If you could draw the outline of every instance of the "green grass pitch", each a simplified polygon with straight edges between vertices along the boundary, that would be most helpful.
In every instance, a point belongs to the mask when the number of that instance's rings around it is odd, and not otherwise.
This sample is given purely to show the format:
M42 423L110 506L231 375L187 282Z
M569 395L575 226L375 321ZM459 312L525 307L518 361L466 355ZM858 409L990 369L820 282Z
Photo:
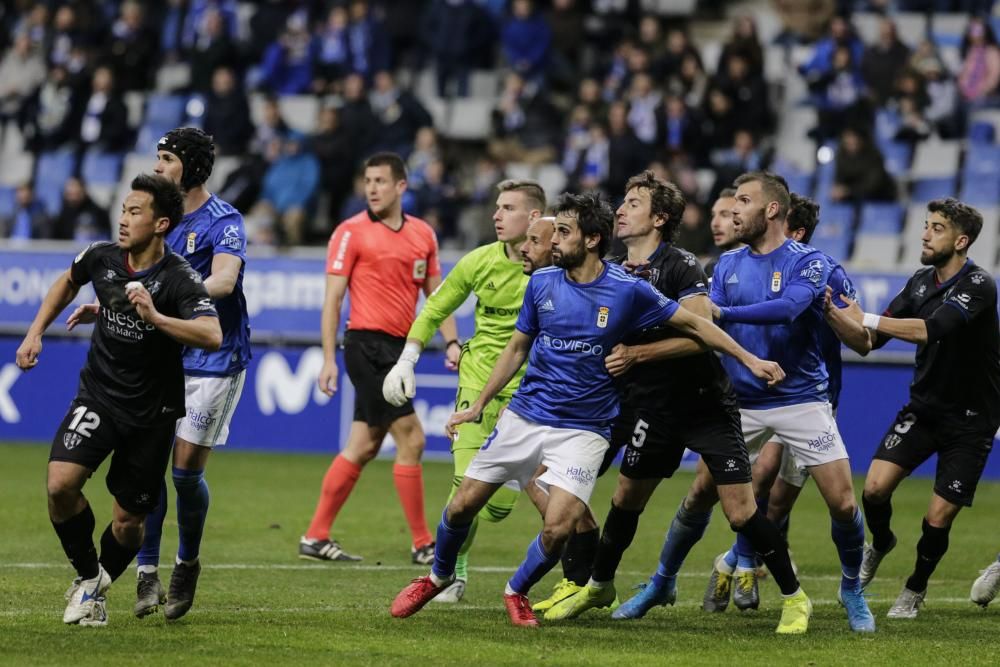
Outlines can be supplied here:
M835 599L838 567L826 513L814 488L807 489L793 517L791 543L803 585L817 607L807 636L781 638L773 634L780 612L779 592L770 580L763 580L760 612L708 615L699 608L712 558L733 539L720 511L680 575L678 606L656 609L639 622L612 622L606 612L592 611L573 622L545 623L538 631L510 627L499 595L540 523L526 498L506 523L482 526L473 554L470 587L464 602L451 606L433 604L409 620L391 619L388 604L401 587L427 569L410 565L408 535L392 484L390 463L379 461L369 465L338 521L334 534L351 551L366 556L360 565L316 564L296 559L296 542L308 522L329 457L218 451L208 467L212 504L202 551L203 572L194 609L181 621L167 625L160 614L141 620L133 618L134 568L125 574L110 590L108 628L69 627L62 625L63 593L73 576L46 517L44 490L46 446L0 445L0 664L238 664L563 665L950 664L1000 664L1000 603L984 611L967 602L971 582L1000 548L1000 484L982 484L975 509L962 513L951 536L951 548L931 582L926 606L917 620L889 622L884 616L909 570L931 486L929 479L908 479L896 496L894 524L900 542L872 586L871 605L879 627L874 636L853 636ZM691 478L686 473L664 482L642 519L636 540L624 558L617 581L621 597L652 571L666 527ZM427 516L433 530L448 489L450 464L426 463ZM101 469L86 489L102 531L111 511ZM606 513L615 475L600 480L593 504L599 518ZM165 527L164 562L170 562L177 543L172 508ZM547 595L558 576L558 568L533 591L533 600Z

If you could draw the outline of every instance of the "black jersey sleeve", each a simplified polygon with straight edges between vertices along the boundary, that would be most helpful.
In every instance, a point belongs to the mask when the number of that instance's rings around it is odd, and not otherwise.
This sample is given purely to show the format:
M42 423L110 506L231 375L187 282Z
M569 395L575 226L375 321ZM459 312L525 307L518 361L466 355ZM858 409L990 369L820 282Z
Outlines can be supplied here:
M926 321L928 342L937 341L966 324L983 313L995 310L997 298L995 283L991 277L979 271L975 271L963 277Z
M75 257L70 269L70 278L75 285L80 286L88 284L92 279L92 269L94 261L99 252L99 248L108 245L104 242L95 242L83 250Z
M180 319L192 319L204 316L218 317L215 307L205 288L200 275L188 266L187 268L175 272L173 283L173 305Z
M911 290L916 277L911 277L900 291L892 300L883 312L883 316L900 319L905 318L912 317L914 313L910 299ZM874 332L872 344L872 349L879 349L888 343L892 337L882 333Z
M673 271L674 275L669 277L670 283L676 290L678 301L694 295L709 293L709 284L706 274L694 256L688 253L684 253L684 261L679 261L674 264ZM662 286L657 285L661 292L665 291Z

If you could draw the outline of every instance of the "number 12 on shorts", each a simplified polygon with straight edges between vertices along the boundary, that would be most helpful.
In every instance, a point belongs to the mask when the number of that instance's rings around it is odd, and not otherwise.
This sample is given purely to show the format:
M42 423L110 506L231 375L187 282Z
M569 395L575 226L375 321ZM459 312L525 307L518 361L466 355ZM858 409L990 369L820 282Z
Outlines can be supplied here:
M85 406L79 406L73 410L74 418L67 427L67 431L74 431L83 437L89 438L93 430L99 427L101 420L99 415L95 412L90 410Z

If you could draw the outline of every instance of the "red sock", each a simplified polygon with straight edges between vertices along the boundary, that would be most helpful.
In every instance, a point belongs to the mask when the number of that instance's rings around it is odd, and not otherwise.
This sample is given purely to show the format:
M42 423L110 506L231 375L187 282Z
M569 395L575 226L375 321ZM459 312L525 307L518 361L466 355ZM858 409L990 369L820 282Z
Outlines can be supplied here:
M313 518L306 534L308 538L320 540L329 539L330 529L338 513L350 494L361 473L361 467L339 454L333 461L324 477L321 492Z
M412 536L414 548L423 547L433 541L426 524L424 509L424 495L421 465L408 466L396 463L393 469L394 481Z

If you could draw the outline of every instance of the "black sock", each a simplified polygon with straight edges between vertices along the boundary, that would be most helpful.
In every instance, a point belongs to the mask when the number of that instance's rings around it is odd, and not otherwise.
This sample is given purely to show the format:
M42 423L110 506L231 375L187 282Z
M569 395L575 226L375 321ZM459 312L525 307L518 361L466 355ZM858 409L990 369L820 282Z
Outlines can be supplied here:
M91 508L89 502L80 513L61 523L52 522L66 555L80 577L84 579L92 579L98 575L98 558L93 541L93 535L95 527L95 518Z
M120 544L114 536L110 522L101 538L101 544L100 563L114 582L127 568L138 552L141 544L132 547Z
M790 526L790 514L786 514L777 524L780 536L786 545L788 544L788 534Z
M915 592L921 592L926 590L929 578L948 549L950 526L942 528L931 526L925 518L922 525L922 536L917 545L917 557L913 573L906 582L906 587Z
M743 534L751 543L758 556L762 559L784 595L794 594L799 588L799 583L793 570L786 545L777 528L774 524L759 513L755 513L737 532Z
M568 541L561 560L565 578L581 586L585 585L589 581L591 570L599 539L599 530L596 528L582 533L574 533Z
M878 551L885 552L893 541L894 535L890 527L892 512L891 500L878 504L871 501L867 496L863 495L862 502L867 526L872 535L872 547Z
M625 510L617 507L612 503L605 522L593 563L593 579L598 582L604 582L613 580L623 554L630 546L636 533L639 517L642 511Z

